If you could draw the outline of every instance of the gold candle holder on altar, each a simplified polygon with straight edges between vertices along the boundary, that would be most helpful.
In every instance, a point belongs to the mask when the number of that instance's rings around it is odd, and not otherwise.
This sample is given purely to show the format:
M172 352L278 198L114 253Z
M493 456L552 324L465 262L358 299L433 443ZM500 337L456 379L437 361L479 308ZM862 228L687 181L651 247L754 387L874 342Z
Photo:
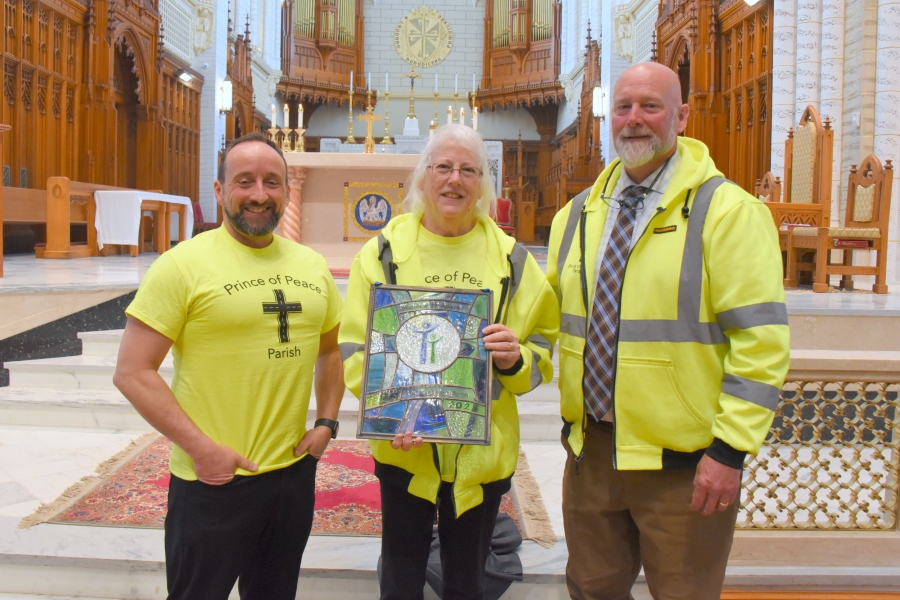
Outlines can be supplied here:
M305 152L305 131L307 130L301 127L293 130L296 134L296 140L294 146L294 152Z
M276 126L269 129L268 130L272 140L275 144L280 146L283 153L298 152L305 152L305 133L306 129L300 128L294 129L280 128ZM291 147L291 134L296 136L293 149ZM281 140L279 145L278 135L281 134Z
M366 113L356 118L367 123L367 131L365 140L364 153L369 154L374 152L375 143L372 134L372 125L374 121L381 120L381 117L373 113L373 107L371 104L371 90L369 90L367 94L367 102Z
M385 102L385 106L384 121L385 125L384 130L384 136L380 143L386 145L392 145L393 143L389 135L389 100L390 94L387 90L384 92Z
M438 93L436 90L433 94L434 98L435 114L434 113L433 125L432 129L436 128L439 120L438 97Z
M348 136L345 143L352 144L357 143L353 135L353 90L351 85L348 92L349 98L349 117Z
M453 117L452 117L454 122L457 122L457 116L459 112L458 102L459 98L459 94L458 91L454 93L454 102Z

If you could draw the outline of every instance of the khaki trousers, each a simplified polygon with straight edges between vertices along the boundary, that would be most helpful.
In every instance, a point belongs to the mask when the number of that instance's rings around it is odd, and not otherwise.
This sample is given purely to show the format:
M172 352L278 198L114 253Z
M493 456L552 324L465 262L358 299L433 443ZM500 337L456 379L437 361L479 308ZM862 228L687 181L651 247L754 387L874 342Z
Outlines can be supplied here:
M738 510L737 502L726 511L704 516L690 509L695 468L652 471L618 471L613 468L612 424L595 422L588 417L583 458L577 464L569 449L563 480L563 509L565 532L569 555L566 573L569 593L574 600L627 600L642 565L650 592L655 600L719 600Z

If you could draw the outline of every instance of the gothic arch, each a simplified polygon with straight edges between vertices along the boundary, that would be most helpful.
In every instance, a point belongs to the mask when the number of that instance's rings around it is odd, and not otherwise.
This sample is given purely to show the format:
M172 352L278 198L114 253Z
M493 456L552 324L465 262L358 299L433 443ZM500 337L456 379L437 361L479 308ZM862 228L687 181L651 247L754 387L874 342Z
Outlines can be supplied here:
M126 25L122 25L115 33L113 37L115 49L121 53L130 57L133 62L133 72L137 79L137 85L135 92L138 96L139 104L146 104L145 100L146 92L143 88L143 83L151 81L147 69L148 60L144 55L140 41L140 36L136 34L130 26ZM115 69L116 51L110 55L113 62L112 68Z
M689 39L682 35L678 39L674 46L674 50L668 57L669 66L679 77L681 87L682 103L688 103L690 91L691 63L691 45Z

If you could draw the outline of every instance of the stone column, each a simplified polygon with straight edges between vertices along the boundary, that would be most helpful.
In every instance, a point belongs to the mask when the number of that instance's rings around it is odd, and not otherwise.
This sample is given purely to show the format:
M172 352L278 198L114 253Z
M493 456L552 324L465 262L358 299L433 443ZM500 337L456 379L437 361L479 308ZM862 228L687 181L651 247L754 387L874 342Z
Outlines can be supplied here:
M289 167L288 174L290 189L288 204L283 215L278 227L280 235L296 242L300 242L302 235L302 187L306 177L306 168L302 167Z
M798 121L807 105L813 104L818 110L820 101L819 91L821 68L822 5L822 0L805 0L797 4L796 83L796 96L794 122Z
M218 111L221 105L221 95L220 88L226 75L226 55L228 0L205 0L196 4L195 11L195 27L198 22L198 14L201 9L208 9L210 13L203 13L211 19L210 45L203 49L195 47L196 55L192 66L204 76L204 85L200 100L200 124L199 201L205 221L211 222L216 220L217 206L213 190L213 183L217 177L218 155L226 128L225 116Z
M874 152L883 162L890 159L894 165L895 174L892 191L887 274L888 286L894 286L891 291L897 291L900 284L900 203L898 189L899 182L896 173L900 159L900 0L879 0L878 5L876 61Z
M617 157L613 141L610 119L612 98L612 89L615 82L623 71L631 65L630 61L621 57L615 52L614 33L613 29L615 25L615 0L601 0L600 5L602 26L600 33L601 86L605 94L606 110L607 118L601 122L599 134L603 157L607 166Z
M771 139L772 151L770 168L773 174L784 179L784 152L788 131L795 124L794 111L795 100L797 7L795 2L776 2L774 6L773 45L772 131Z
M824 0L822 15L822 36L821 40L822 54L820 110L823 118L830 116L834 133L831 197L831 223L836 226L840 221L840 206L843 116L843 84L844 54L845 4L844 0Z

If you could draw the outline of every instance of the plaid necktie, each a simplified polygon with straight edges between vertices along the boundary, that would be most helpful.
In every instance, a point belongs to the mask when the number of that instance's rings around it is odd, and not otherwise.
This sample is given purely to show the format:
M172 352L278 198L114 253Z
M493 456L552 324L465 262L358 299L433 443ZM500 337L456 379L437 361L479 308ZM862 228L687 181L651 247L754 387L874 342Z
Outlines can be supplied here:
M636 205L650 188L633 185L626 188L620 196L620 209L601 262L592 308L584 356L584 368L583 389L586 409L598 422L612 408L616 359L617 334L619 323L619 304L622 279L631 244L636 218ZM634 199L629 202L624 199Z

